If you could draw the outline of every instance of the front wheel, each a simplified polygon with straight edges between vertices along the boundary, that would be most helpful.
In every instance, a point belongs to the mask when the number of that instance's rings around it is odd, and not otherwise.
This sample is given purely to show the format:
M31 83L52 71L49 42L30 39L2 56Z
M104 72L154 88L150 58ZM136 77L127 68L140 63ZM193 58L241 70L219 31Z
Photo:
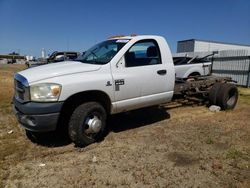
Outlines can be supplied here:
M71 139L75 144L78 147L83 147L95 142L102 137L105 129L106 123L106 112L102 105L96 102L86 102L77 107L72 114L72 115L69 122L69 135Z

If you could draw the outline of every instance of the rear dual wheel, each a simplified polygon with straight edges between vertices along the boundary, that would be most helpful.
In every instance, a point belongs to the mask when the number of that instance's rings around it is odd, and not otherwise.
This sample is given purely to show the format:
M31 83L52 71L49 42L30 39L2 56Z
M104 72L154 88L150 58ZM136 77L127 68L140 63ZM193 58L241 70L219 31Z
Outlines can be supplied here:
M232 84L226 83L215 83L211 89L209 93L209 101L211 105L216 105L220 106L222 110L230 110L235 108L238 98L238 90L236 86Z

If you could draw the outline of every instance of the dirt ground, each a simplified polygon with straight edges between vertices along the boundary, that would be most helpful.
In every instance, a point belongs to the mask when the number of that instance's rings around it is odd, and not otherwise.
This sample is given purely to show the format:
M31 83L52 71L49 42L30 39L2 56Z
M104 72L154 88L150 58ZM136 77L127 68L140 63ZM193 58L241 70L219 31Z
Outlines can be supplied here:
M109 120L109 132L104 140L81 149L75 148L73 144L57 138L41 145L34 144L27 139L24 131L18 124L12 112L10 101L13 94L13 82L12 77L15 71L23 69L22 66L0 65L0 187L130 187L220 187L250 187L250 90L241 88L240 100L235 110L224 112L210 112L207 107L194 105L175 108L166 106L159 108L150 108L113 116Z

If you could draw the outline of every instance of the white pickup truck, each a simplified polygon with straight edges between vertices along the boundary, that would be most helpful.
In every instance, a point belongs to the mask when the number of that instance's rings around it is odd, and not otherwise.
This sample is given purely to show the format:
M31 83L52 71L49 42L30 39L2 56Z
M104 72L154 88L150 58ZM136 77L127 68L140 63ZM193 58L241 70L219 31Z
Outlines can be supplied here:
M127 36L111 38L92 47L80 58L74 61L46 65L25 70L17 73L14 78L15 84L15 95L13 98L13 109L17 118L20 123L26 130L27 136L31 138L38 137L41 132L53 131L65 125L69 135L76 146L82 147L94 142L102 136L106 125L106 119L108 115L160 104L170 102L173 98L174 94L177 95L187 96L196 95L209 100L211 104L219 105L223 109L233 109L237 103L238 93L237 89L233 84L227 83L233 81L229 78L209 77L197 77L191 81L186 81L182 79L175 80L175 70L171 53L168 45L165 39L160 36L142 35L140 36Z
M210 75L211 73L212 66L212 62L206 58L213 55L214 54L210 54L202 57L196 56L188 56L187 54L184 56L177 56L173 55L173 61L175 68L176 77L181 78L191 78L194 76L203 76Z

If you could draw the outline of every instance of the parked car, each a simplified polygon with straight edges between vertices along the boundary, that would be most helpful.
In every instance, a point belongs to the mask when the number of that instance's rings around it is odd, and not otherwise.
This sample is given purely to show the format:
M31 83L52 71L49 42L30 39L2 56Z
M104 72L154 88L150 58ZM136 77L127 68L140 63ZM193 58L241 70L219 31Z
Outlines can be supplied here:
M35 67L40 65L44 65L46 64L59 62L66 61L74 60L79 57L80 53L79 52L67 51L62 51L60 52L56 51L54 52L46 59L41 60L36 62L30 63L28 61L27 66L30 67Z
M211 72L211 68L212 64L210 60L207 57L211 56L213 54L209 55L211 54L208 55L203 57L194 56L194 57L183 56L179 57L173 57L173 62L175 67L176 77L181 78L188 78L194 76L205 76L210 74Z
M69 60L73 60L77 58L80 54L79 52L71 52L73 51L69 52L65 51L66 52L58 52L56 51L52 53L47 60L49 62L47 63L54 62L59 62Z

